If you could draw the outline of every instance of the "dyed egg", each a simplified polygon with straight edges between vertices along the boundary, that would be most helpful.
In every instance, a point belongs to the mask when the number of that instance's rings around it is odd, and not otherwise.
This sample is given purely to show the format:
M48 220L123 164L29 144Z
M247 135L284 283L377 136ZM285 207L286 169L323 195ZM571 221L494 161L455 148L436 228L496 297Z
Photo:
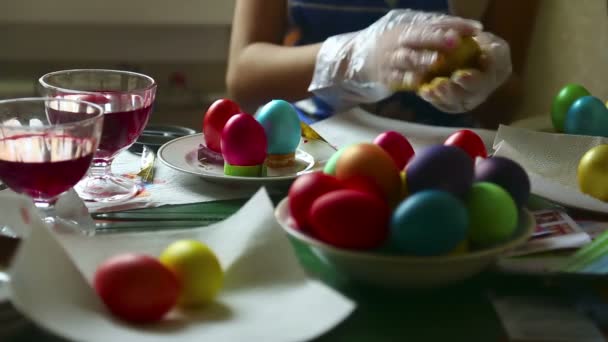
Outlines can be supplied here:
M241 113L241 110L236 103L228 99L219 99L210 106L205 114L203 121L203 129L202 129L206 147L215 152L221 153L221 141L223 129L227 121L234 115Z
M292 184L288 192L290 214L295 221L299 229L304 230L308 230L309 226L309 220L310 208L314 200L326 193L337 190L342 189L343 185L335 177L319 172L312 172L298 177Z
M468 227L468 218L467 211L462 201L449 193L435 190L428 190L416 193L401 203L395 210L392 216L390 226L393 245L400 251L406 254L420 256L430 256L446 254L452 251L466 238Z
M401 199L403 199L407 197L408 196L407 181L407 175L405 170L404 170L400 172L401 182Z
M388 131L379 135L374 139L373 143L383 148L391 157L399 170L403 169L409 160L413 157L415 153L413 148L407 139L400 133L393 131Z
M176 274L153 257L135 253L127 253L114 256L103 262L96 270L93 281L95 290L111 313L122 320L135 323L148 323L161 320L173 307L177 303L181 288L181 284Z
M444 143L444 145L449 146L454 146L462 149L475 161L477 157L483 158L487 158L487 151L484 143L480 136L474 132L470 130L464 129L466 130L460 130L454 133L448 137Z
M223 282L223 272L221 266L217 257L211 249L200 241L194 240L180 240L170 244L161 254L159 258L160 262L173 271L181 281L182 287L179 303L181 306L190 307L198 306L207 304L215 298L221 289Z
M243 166L250 166L263 164L266 157L267 143L266 135L264 129L253 116L246 114L238 114L233 116L227 121L222 133L221 148L222 153L226 162L232 165Z
M565 128L564 127L567 113L573 103L577 100L582 97L591 95L589 91L582 86L577 84L569 84L562 88L553 101L551 109L551 115L553 126L557 132L564 132Z
M351 146L344 151L338 160L336 166L336 177L340 180L346 183L355 183L357 178L362 178L369 182L382 191L386 200L391 204L396 204L399 198L401 190L401 179L399 174L399 170L390 156L382 148L377 145L369 143L362 143Z
M301 130L300 121L297 113L294 107L288 102L281 100L273 100L262 107L256 115L257 120L264 127L268 141L267 150L268 154L276 155L289 154L295 152L300 142Z
M517 163L510 159L502 157L492 157L482 161L475 166L475 181L480 182L488 182L496 184L500 186L509 193L519 208L525 206L530 196L531 186L529 178L525 170Z
M336 165L338 160L342 154L348 147L352 146L353 145L349 145L339 149L339 150L333 153L333 154L328 160L324 167L323 172L330 175L335 175Z
M577 174L577 178L580 191L591 196L603 201L608 201L608 144L603 144L592 148L583 155L578 165Z
M334 246L351 249L369 249L379 247L387 240L390 209L386 202L373 195L359 191L346 189L329 192L323 195L313 202L310 213L311 230L318 239Z
M407 179L407 187L410 195L423 190L440 190L449 192L457 196L464 196L470 189L473 180L474 172L473 160L462 149L452 146L434 145L418 153L408 164L406 169Z
M469 230L469 239L474 246L483 248L501 243L512 237L517 227L518 219L518 210L515 203L509 194L501 187L495 184L486 182L478 182L473 185L471 190L466 199L466 205L468 210L470 223Z
M567 113L564 128L566 133L571 134L597 136L608 137L608 110L603 102L598 98L591 96L585 96L574 101Z

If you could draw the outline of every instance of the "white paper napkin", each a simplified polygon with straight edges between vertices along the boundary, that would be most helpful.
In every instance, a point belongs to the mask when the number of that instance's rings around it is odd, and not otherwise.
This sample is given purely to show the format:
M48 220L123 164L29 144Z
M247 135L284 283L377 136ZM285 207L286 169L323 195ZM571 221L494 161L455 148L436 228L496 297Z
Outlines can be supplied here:
M392 119L378 116L356 107L355 109L335 115L325 120L316 123L312 125L314 129L331 143L339 147L354 143L371 142L378 134L391 130L396 131L406 136L416 151L429 145L438 144L442 144L449 135L463 128L453 128L418 124L405 121ZM490 152L496 131L481 129L471 129L481 137Z
M0 193L1 214L12 214L11 225L20 227L27 226L32 230L15 257L11 271L12 301L21 312L48 330L67 338L82 341L297 341L311 339L327 331L347 317L355 307L352 302L320 282L308 279L297 259L287 238L274 218L272 202L263 188L238 212L224 221L208 227L177 231L163 231L148 233L106 235L90 237L77 234L53 234L37 219L27 222L14 213L35 210L28 203ZM147 327L134 327L115 320L108 313L89 284L98 265L109 256L124 252L141 252L156 256L170 243L179 239L198 239L209 245L216 253L225 271L225 285L215 304L196 314L184 315L175 310L161 323Z
M536 194L562 204L578 208L608 213L608 204L583 193L579 190L576 176L578 164L585 152L597 145L608 143L608 139L597 137L584 136L539 132L531 130L506 126L500 126L494 142L495 155L510 158L520 163L530 176L532 192Z
M174 170L168 167L158 160L155 160L155 175L153 184L146 184L143 191L136 197L124 202L109 204L90 202L85 203L91 212L105 212L150 207L156 207L164 205L196 203L217 200L248 197L254 194L258 189L249 187L221 185L205 181L199 177ZM124 175L134 175L139 171L140 163L140 157L127 151L120 154L113 163L112 169L115 174Z

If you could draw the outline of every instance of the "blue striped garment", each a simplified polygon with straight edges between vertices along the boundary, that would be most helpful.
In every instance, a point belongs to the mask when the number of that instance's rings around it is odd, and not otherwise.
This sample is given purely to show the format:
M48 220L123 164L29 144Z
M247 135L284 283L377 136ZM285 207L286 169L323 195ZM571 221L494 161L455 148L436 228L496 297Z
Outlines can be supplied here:
M432 12L448 13L448 0L345 0L290 0L289 5L289 13L290 29L285 39L285 45L304 45L322 42L329 37L339 34L361 30L372 24L393 8L407 8ZM404 92L396 94L382 103L398 104L401 108L400 112L407 112L411 114L406 119L412 121L432 125L469 127L473 125L473 121L470 115L454 115L441 112L425 101L419 98L415 93ZM332 108L314 96L313 98L295 104L303 121L310 123L329 117L333 114Z

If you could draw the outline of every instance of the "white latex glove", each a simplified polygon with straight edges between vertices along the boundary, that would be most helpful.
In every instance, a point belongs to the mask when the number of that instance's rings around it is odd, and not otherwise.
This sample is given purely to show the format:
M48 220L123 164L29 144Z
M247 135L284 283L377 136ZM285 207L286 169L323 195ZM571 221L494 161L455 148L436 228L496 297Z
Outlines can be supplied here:
M439 79L428 87L424 86L418 90L418 95L437 108L448 113L460 113L469 111L475 108L486 100L490 94L506 81L511 74L512 68L509 45L502 39L488 32L482 32L473 37L481 48L482 54L482 70L471 69L455 71L450 78Z

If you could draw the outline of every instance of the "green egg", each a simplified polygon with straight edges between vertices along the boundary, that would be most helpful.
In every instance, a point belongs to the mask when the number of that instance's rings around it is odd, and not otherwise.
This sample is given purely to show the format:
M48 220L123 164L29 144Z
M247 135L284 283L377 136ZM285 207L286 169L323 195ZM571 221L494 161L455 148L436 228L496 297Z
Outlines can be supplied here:
M501 187L493 183L485 182L478 182L473 184L472 188L466 199L466 203L469 216L469 241L477 248L482 248L492 246L509 240L513 235L517 227L518 221L518 211L514 201L507 191Z
M327 162L323 170L324 173L330 175L335 176L336 172L336 168L337 162L341 155L341 154L349 147L353 145L348 145L341 148L332 155Z
M564 124L566 117L566 115L571 105L578 99L582 97L592 95L589 91L582 86L577 84L569 84L562 88L553 101L551 111L551 115L554 128L558 132L564 132Z

